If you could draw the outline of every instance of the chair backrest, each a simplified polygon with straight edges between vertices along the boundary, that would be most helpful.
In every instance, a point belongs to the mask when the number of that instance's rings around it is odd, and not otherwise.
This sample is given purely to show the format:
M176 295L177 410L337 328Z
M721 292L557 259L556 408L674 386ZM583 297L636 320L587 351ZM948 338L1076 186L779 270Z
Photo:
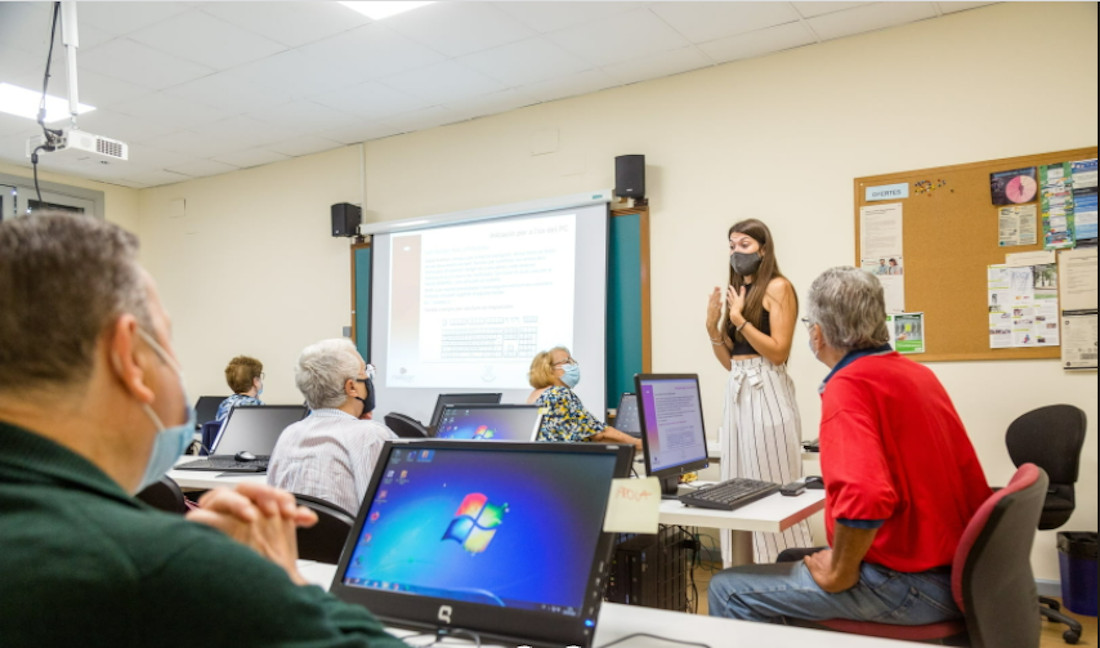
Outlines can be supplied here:
M169 477L165 476L161 480L150 485L135 495L136 498L155 508L172 513L184 514L189 510L182 492L177 483Z
M1021 415L1010 424L1006 433L1006 445L1013 463L1017 466L1032 462L1045 471L1051 484L1072 485L1078 480L1079 461L1086 433L1087 417L1084 411L1074 405L1059 404L1041 407Z
M297 534L298 551L300 559L333 564L337 564L347 538L355 521L351 513L336 505L315 497L299 494L294 494L298 504L310 508L318 515L318 524L308 528L299 527Z
M198 398L194 407L196 418L196 424L201 426L202 424L215 418L220 404L229 396L215 396L205 395Z
M399 437L404 438L426 438L430 436L426 427L418 421L407 415L396 412L392 412L384 416L385 425Z
M952 588L955 601L964 613L971 646L975 648L1031 648L1038 646L1041 620L1036 587L1030 561L1030 555L1045 497L1048 480L1042 469L1032 463L1020 466L1007 486L997 491L982 504L966 527L955 554L952 570Z
M209 454L212 446L224 421L211 420L202 424L201 429L201 441L202 447L199 454L205 456Z

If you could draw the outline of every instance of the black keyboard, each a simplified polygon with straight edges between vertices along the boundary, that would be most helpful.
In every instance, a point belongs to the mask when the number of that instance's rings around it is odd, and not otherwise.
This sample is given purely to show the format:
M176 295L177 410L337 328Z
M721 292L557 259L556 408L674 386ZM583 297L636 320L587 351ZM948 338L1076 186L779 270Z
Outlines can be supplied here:
M204 459L200 459L175 466L175 469L182 470L213 471L226 472L259 473L266 472L268 465L268 458L260 457L252 461L238 461L232 456L222 457L214 456Z
M706 486L701 487L689 493L681 494L678 498L684 505L698 507L728 510L733 510L779 491L780 485L775 483L743 478L735 478L730 480Z

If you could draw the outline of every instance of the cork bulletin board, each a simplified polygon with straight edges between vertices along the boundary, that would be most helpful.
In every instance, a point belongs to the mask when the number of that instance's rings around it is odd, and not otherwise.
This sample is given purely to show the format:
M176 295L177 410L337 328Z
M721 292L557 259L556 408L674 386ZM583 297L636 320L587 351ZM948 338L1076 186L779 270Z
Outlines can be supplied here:
M1004 263L1006 254L1043 250L1041 215L1036 213L1038 235L1036 244L1004 247L999 244L998 209L992 202L990 175L999 172L1097 157L1096 146L1084 148L858 178L854 180L855 210L856 267L860 258L861 207L892 202L901 203L905 285L905 312L924 312L925 352L911 357L918 362L1060 358L1060 346L990 349L987 266ZM866 188L906 184L908 197L867 202Z

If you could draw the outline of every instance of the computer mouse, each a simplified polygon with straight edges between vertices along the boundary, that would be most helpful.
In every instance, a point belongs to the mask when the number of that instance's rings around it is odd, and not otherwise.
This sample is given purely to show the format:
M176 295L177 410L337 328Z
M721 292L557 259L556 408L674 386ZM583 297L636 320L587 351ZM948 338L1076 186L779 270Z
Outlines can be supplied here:
M805 487L808 489L824 489L824 484L821 476L806 476L804 479Z
M235 456L235 460L244 462L253 461L257 458L254 454L246 450L238 451Z

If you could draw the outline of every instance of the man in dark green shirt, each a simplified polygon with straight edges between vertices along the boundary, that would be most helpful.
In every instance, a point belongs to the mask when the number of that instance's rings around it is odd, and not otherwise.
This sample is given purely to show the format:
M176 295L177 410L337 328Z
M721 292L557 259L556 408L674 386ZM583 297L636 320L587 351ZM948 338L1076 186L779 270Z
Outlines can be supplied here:
M314 524L316 517L283 491L259 485L209 492L188 519L149 509L130 496L161 477L177 459L193 431L179 367L171 348L169 321L160 304L152 278L136 263L137 238L94 217L52 215L17 219L0 224L0 646L183 647L250 646L403 648L366 609L340 602L316 586L307 585L297 570L296 526Z

